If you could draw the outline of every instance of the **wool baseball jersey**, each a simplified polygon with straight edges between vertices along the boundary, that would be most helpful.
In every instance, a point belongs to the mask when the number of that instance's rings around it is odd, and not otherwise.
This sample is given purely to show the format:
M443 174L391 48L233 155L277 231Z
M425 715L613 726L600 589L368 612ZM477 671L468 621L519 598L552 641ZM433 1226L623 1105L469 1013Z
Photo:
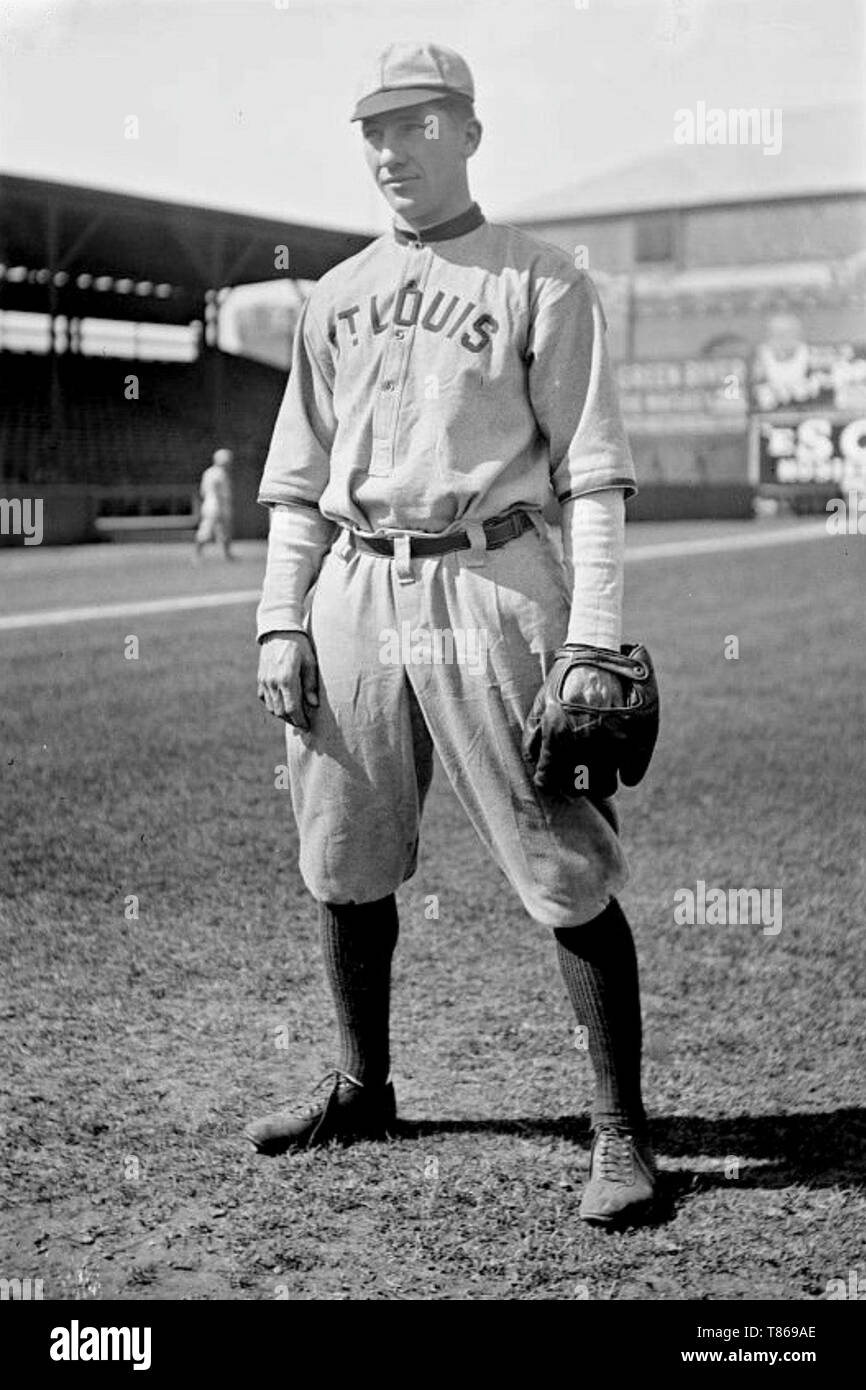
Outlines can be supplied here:
M277 418L257 498L262 504L306 504L349 530L385 534L396 531L445 533L520 508L543 510L553 490L560 502L608 487L636 493L635 474L605 343L605 316L592 280L565 253L510 226L488 222L476 203L460 216L418 235L396 227L326 274L314 286L299 318L289 379Z

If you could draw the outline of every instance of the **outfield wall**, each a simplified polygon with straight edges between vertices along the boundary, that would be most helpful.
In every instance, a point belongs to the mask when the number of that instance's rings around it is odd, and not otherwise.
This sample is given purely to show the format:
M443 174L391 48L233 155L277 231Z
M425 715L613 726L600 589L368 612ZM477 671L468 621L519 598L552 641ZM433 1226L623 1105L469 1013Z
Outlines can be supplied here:
M95 528L96 502L89 490L75 484L24 484L0 481L0 547L24 545L26 537L17 525L18 516L26 523L35 516L34 505L41 500L42 505L38 514L41 519L42 545L67 545L96 539Z
M715 484L699 483L649 484L641 485L638 494L626 503L627 520L631 522L698 519L747 519L752 517L755 489L745 481Z

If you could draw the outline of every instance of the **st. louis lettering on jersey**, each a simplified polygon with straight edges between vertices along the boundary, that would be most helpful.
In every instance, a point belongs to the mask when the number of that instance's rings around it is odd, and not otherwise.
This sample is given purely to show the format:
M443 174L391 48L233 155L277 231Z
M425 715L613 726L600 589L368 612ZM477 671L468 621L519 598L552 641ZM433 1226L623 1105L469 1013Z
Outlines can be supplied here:
M335 318L338 325L346 324L348 339L352 346L358 346L367 330L375 337L390 328L411 328L417 325L426 332L443 334L449 340L455 337L477 307L472 301L464 303L459 294L448 295L447 291L439 290L427 301L422 291L414 286L404 285L394 293L384 296L371 295L365 305L356 304L336 311ZM499 324L492 314L483 311L472 320L469 331L465 331L456 339L460 346L473 353L480 353L490 344L491 338L499 329ZM339 348L346 338L339 328L329 334L330 341Z

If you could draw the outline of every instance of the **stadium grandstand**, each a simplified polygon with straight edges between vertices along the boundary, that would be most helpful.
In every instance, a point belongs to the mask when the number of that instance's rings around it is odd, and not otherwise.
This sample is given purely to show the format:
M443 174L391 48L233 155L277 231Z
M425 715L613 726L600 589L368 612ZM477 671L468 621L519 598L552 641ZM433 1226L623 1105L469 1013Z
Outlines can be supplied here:
M263 536L267 518L255 502L257 484L284 385L286 370L223 350L219 318L234 286L290 280L302 299L300 287L368 244L364 235L6 174L0 176L0 487L5 497L43 496L46 542L188 533L192 525L198 481L215 447L230 447L235 453L235 534Z

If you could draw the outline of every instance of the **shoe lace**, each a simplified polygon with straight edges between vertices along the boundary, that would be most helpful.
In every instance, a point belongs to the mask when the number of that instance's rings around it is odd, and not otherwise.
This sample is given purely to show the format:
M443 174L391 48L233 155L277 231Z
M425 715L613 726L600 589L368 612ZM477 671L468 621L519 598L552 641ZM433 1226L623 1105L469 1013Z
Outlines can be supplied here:
M276 1108L305 1119L311 1118L322 1110L322 1096L325 1086L332 1090L344 1079L348 1079L345 1074L338 1069L334 1068L327 1072L312 1086L310 1094L305 1098L299 1100L297 1095L286 1097L276 1102Z
M629 1133L609 1127L604 1127L599 1131L595 1158L599 1176L605 1180L630 1184L634 1179L634 1159L632 1138Z

